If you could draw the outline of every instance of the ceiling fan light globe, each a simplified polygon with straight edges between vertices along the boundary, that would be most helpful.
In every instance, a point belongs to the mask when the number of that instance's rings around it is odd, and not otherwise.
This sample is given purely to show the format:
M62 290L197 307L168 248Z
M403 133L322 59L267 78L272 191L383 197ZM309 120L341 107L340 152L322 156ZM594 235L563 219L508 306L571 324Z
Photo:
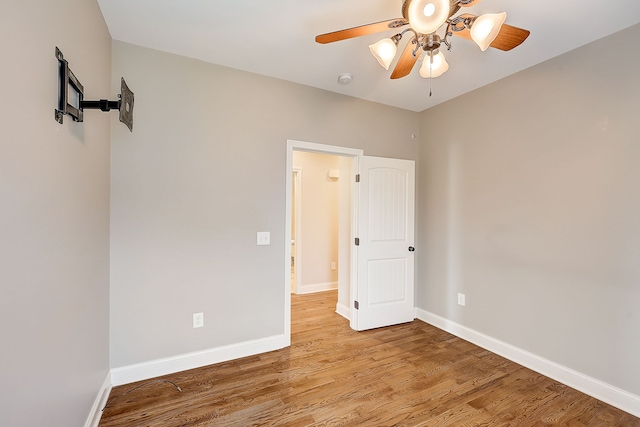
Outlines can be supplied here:
M390 38L386 38L381 40L378 42L369 46L369 48L373 56L375 57L382 67L388 70L396 54L397 50L397 46L395 42Z
M435 5L432 3L427 3L424 8L424 10L423 12L425 16L430 17L435 13L436 9Z
M471 26L470 35L473 41L479 46L482 51L486 51L491 44L496 38L500 31L500 30L506 19L507 14L503 12L496 14L488 14L482 15L475 19L475 20Z
M406 0L403 10L406 18L409 22L410 26L417 32L421 34L432 34L445 23L449 17L450 11L450 0Z
M435 78L440 76L446 72L450 68L443 53L439 51L439 53L433 56L433 61L431 61L431 57L429 53L424 57L423 63L419 71L420 75L424 78ZM431 73L429 68L431 67Z

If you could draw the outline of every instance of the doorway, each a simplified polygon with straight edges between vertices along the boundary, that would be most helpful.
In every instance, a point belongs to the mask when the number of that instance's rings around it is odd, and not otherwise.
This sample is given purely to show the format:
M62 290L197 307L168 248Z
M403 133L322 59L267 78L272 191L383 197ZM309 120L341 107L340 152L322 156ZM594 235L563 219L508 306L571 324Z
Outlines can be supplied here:
M344 268L338 268L338 299L336 311L343 316L349 318L350 314L350 289L355 273L351 267L353 263L352 243L354 236L353 223L355 204L353 203L355 196L354 182L351 178L355 176L359 156L363 155L363 150L335 146L288 140L287 144L286 181L286 221L285 228L287 232L286 241L290 240L292 227L300 228L300 223L304 221L304 217L295 222L294 215L294 168L293 159L295 151L326 154L340 157L344 164L345 176L341 176L338 180L341 190L340 200L346 199L349 203L340 203L338 223L338 256L337 265ZM285 309L284 328L287 345L290 345L291 331L291 258L294 255L294 271L296 263L301 268L300 258L296 259L296 255L304 243L303 241L296 241L294 245L289 244L285 245Z
M340 250L339 228L340 224L340 210L346 213L346 219L343 223L349 224L349 217L351 190L347 182L351 169L351 159L322 153L294 151L293 155L292 198L292 250L294 289L294 294L308 294L338 289L339 273L348 266L349 260L340 258L348 248L344 246L349 242L344 241ZM345 235L349 235L350 230L345 226Z
M301 248L301 235L302 191L302 170L299 168L293 168L291 177L292 181L292 189L291 196L292 200L291 225L291 273L290 277L291 287L291 293L298 293L300 276L301 258L301 254L298 248Z
M290 239L292 220L292 189L293 151L302 151L340 156L349 160L348 180L344 180L346 199L350 200L348 212L341 212L340 241L343 255L349 254L348 273L341 277L338 283L338 300L336 312L340 313L340 306L344 304L345 317L349 318L352 329L363 330L407 322L415 318L414 296L415 286L414 280L415 174L415 161L407 160L364 156L361 150L288 140L287 145L286 182L286 240ZM290 271L291 244L285 246L285 279L284 299L285 305L284 328L286 345L291 345L291 296ZM354 178L358 172L358 185Z

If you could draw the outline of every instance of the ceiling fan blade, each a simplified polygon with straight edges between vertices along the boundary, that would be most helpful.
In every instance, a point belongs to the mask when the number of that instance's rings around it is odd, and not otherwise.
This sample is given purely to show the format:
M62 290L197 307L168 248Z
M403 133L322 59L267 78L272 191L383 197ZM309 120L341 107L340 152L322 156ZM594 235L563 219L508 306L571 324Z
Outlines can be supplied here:
M458 3L460 7L468 7L473 6L479 3L480 3L481 0L466 0Z
M504 51L508 51L520 45L527 39L531 31L515 27L504 23L496 39L492 42L490 46Z
M337 31L316 36L316 42L324 44L333 42L381 32L391 29L399 28L408 24L408 21L402 18L398 18L385 21Z
M417 41L414 36L406 46L391 76L391 79L398 79L403 77L409 74L412 70L416 62L419 57L421 52L417 52L414 57L413 52L417 46Z
M516 27L507 24L503 24L499 33L495 40L490 45L490 47L505 51L508 51L518 46L525 41L530 34L530 31ZM468 40L472 40L471 38L469 29L465 28L459 31L453 31L453 35L464 38ZM461 14L459 18L476 18L476 15L466 14Z

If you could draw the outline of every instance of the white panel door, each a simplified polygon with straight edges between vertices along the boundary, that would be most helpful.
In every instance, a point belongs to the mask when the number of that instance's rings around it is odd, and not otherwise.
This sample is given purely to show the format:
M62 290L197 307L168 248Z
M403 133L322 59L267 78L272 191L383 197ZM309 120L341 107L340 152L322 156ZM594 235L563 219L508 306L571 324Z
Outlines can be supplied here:
M363 156L360 160L360 175L357 237L359 241L357 248L357 276L354 297L354 307L351 327L357 330L363 330L414 321L414 246L415 165L414 161Z

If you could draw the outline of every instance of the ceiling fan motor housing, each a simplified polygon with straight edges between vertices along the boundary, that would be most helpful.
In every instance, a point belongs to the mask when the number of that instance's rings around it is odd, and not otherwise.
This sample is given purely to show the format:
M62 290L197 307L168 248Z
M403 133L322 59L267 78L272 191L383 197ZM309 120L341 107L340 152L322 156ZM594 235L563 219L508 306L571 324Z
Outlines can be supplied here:
M425 41L423 46L422 47L424 51L428 52L432 52L433 54L437 54L439 50L441 43L441 38L436 34L430 34L425 37Z

